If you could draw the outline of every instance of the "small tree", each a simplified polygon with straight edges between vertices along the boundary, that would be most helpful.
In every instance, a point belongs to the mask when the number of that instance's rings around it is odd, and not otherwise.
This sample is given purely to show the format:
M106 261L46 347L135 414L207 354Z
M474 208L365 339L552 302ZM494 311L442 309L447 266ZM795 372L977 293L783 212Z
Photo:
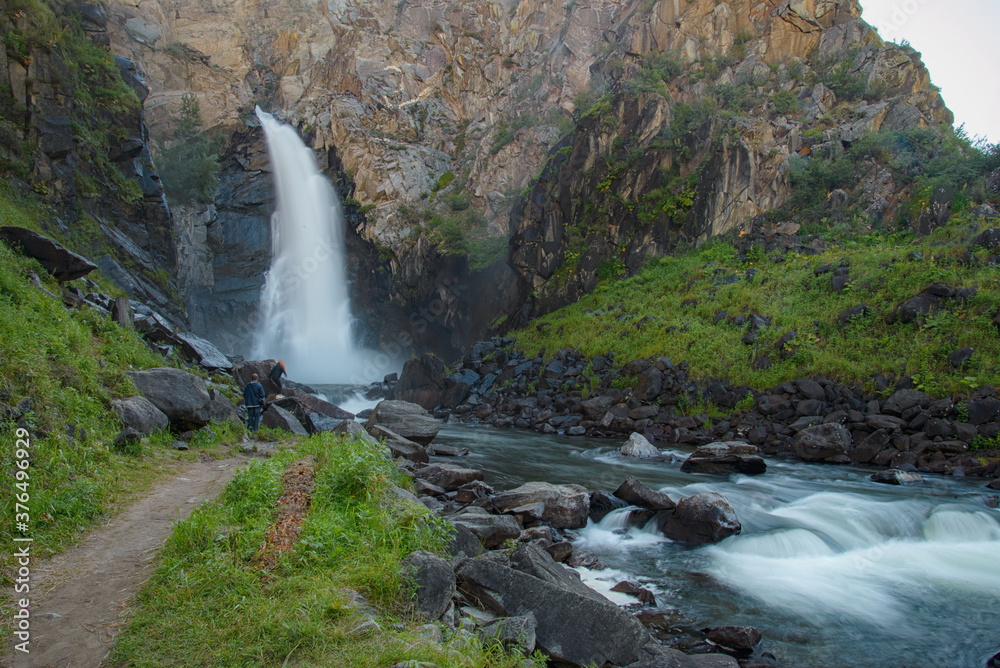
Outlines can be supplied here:
M174 135L174 141L169 147L162 149L159 172L169 199L184 202L192 201L204 203L212 203L218 183L218 174L220 170L218 144L210 139L202 129L200 106L196 95L186 93L183 97L180 113L175 117L177 125Z

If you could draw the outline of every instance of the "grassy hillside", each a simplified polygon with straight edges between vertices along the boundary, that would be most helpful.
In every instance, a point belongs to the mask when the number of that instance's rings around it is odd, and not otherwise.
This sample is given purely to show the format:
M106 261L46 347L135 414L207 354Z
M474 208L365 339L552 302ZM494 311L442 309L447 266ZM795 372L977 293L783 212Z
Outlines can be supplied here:
M823 374L843 382L865 384L870 391L875 373L891 377L913 376L916 386L933 395L964 394L984 384L1000 384L1000 342L993 320L1000 310L1000 269L985 260L996 251L968 247L985 223L955 216L949 224L927 237L878 233L828 242L830 247L820 255L766 253L763 244L752 244L741 254L729 241L714 241L681 255L653 260L639 275L627 280L606 282L577 303L550 314L515 334L520 348L532 356L542 348L550 355L560 348L575 347L591 357L614 351L617 365L638 358L666 355L675 363L689 362L694 377L718 377L760 389L803 376ZM940 309L909 324L888 323L897 305L935 282L978 288L974 297L965 303L944 299ZM747 345L740 339L749 329L732 324L732 316L752 314L771 319L755 343ZM850 266L850 284L839 293L831 288L831 273L815 273L826 264ZM873 311L841 328L837 316L848 308L864 303ZM976 350L966 366L956 370L947 357L963 346ZM770 368L755 371L752 363L763 354L772 362ZM794 333L779 349L775 345L783 335Z
M140 595L129 626L118 639L108 666L268 665L382 667L402 661L428 661L439 667L494 668L544 665L540 662L506 655L498 646L484 648L469 634L461 634L443 646L422 637L418 622L409 617L407 591L399 576L400 562L414 549L444 554L449 533L441 519L416 503L393 501L390 483L403 484L403 477L380 449L328 433L302 440L268 460L256 461L241 471L215 502L204 504L178 526L165 548L159 568ZM281 474L292 462L308 455L315 456L315 487L297 544L269 569L262 568L260 554L282 487ZM348 589L360 591L377 610L377 625L365 625L365 614L351 605Z

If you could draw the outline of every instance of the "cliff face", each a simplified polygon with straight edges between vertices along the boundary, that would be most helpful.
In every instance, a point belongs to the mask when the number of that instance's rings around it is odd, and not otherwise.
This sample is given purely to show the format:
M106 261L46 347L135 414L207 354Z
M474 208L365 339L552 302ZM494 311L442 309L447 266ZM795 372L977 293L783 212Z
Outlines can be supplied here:
M109 53L106 16L97 7L85 4L71 8L56 4L51 15L44 4L36 11L8 9L0 18L7 44L0 37L0 94L2 98L0 164L9 187L23 195L36 198L50 214L40 221L43 229L94 260L109 278L118 284L134 299L148 303L180 325L186 320L172 276L177 267L176 245L166 200L150 153L141 105L148 93L147 84L132 62ZM54 37L42 39L50 30Z
M280 2L141 0L112 3L109 31L114 48L137 62L151 83L146 108L153 138L167 139L183 93L196 93L206 125L233 137L215 210L192 212L181 261L188 302L203 313L201 329L236 344L247 331L243 316L256 301L270 244L261 143L246 126L255 102L283 112L310 142L349 201L354 302L362 313L370 339L414 339L419 346L445 353L478 337L504 313L512 324L572 299L604 275L637 269L648 255L719 233L781 205L790 196L789 159L801 155L833 157L869 130L950 123L951 117L914 51L885 43L864 23L856 1L594 0L555 6L541 1L444 0ZM874 166L864 185L873 215L891 214L900 196L890 178ZM511 235L510 269L494 265ZM478 281L487 287L474 295L467 286ZM701 104L707 97L720 102L713 110ZM413 320L430 324L418 332Z

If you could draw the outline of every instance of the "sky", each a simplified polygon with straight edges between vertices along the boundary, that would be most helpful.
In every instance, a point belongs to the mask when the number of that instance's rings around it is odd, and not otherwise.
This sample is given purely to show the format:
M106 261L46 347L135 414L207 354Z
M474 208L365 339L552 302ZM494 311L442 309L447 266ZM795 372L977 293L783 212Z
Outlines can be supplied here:
M1000 142L1000 50L996 45L996 34L1000 26L1000 0L861 0L864 20L875 27L884 40L897 42L908 41L922 56L923 61L931 73L932 82L939 87L946 104L955 114L955 127L965 124L965 129L970 137L984 136L992 143Z

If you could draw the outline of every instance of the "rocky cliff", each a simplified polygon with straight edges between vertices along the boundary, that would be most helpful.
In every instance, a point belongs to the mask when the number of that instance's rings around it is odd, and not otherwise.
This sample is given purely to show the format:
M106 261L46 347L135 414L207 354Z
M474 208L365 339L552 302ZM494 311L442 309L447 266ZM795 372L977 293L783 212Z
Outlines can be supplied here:
M194 212L187 218L190 242L182 254L188 301L204 313L200 327L238 345L260 286L269 244L261 142L247 126L254 103L280 111L312 143L352 210L354 302L365 315L369 337L444 351L469 343L507 314L508 326L573 298L603 277L637 269L647 256L733 228L783 205L791 197L791 160L809 155L832 160L869 131L935 126L953 120L914 50L885 43L861 19L857 1L803 0L592 1L567 3L417 0L382 2L331 0L319 3L145 0L111 3L109 32L115 49L136 61L151 82L146 108L154 139L167 140L184 93L196 93L207 126L234 139L215 210ZM854 198L874 220L893 216L906 194L873 160ZM512 235L508 269L495 265Z
M143 120L142 103L149 91L145 81L133 63L108 51L107 21L102 11L91 5L39 4L8 5L0 18L4 36L0 41L0 168L11 196L24 198L45 212L39 226L90 258L132 298L150 304L180 325L186 320L173 277L177 265L176 248L169 210L149 149L147 129Z

